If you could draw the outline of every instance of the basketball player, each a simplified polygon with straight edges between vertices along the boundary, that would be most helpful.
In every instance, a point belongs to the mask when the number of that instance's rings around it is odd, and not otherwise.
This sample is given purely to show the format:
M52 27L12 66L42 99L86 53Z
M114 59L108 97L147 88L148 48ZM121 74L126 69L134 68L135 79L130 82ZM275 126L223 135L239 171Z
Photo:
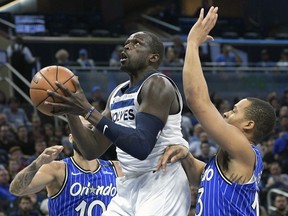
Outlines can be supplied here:
M101 115L87 100L77 79L73 79L77 91L73 93L60 83L56 84L64 92L65 96L60 95L56 92L47 92L59 102L46 102L46 106L52 106L55 114L67 114L73 135L81 150L88 159L98 157L113 143L117 148L117 156L125 176L117 179L117 194L110 203L107 210L103 215L119 215L123 216L134 215L155 215L159 216L170 215L178 216L188 215L191 197L187 178L180 162L169 165L165 175L161 172L155 172L158 162L166 147L172 143L180 143L188 147L188 143L183 139L181 131L181 121L182 99L178 89L171 79L157 71L164 55L164 46L158 37L148 32L138 32L129 36L124 45L124 49L121 54L121 64L120 69L128 73L130 80L121 84L113 90L108 100L105 109ZM94 134L90 134L80 125L73 123L80 114L96 127Z
M170 158L172 162L176 161L182 158L182 163L188 176L189 182L194 185L198 186L198 194L196 208L196 215L201 216L215 215L222 216L249 215L259 215L259 200L258 196L259 184L263 167L261 155L257 149L253 144L257 144L263 137L271 132L275 123L275 114L272 106L268 103L259 99L253 98L249 98L243 99L236 104L231 111L225 112L223 118L213 104L210 99L206 82L203 73L198 53L198 49L201 43L212 38L208 34L215 24L218 16L218 8L212 6L204 19L204 9L201 10L199 18L190 31L187 40L187 48L183 72L184 93L186 98L187 104L205 130L219 145L219 150L215 156L206 165L192 156L186 149L178 145L168 148L164 155L162 162L162 168L165 169L166 163Z
M74 150L74 154L73 156L60 161L55 161L55 160L63 149L63 146L53 146L45 149L41 155L28 166L18 173L11 183L10 188L11 193L20 196L38 192L46 187L48 194L49 216L86 215L90 216L95 215L101 215L103 211L105 211L112 198L116 195L116 176L121 175L121 170L117 161L107 161L95 159L89 161L84 158L73 141L71 134L70 135L70 140L73 144Z

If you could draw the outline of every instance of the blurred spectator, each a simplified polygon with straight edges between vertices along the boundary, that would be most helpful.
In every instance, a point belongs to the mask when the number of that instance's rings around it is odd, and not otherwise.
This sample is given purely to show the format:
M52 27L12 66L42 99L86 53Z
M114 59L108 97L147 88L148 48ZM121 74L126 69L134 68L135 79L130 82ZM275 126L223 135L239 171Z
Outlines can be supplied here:
M235 48L233 46L226 44L224 44L222 48L221 53L215 57L215 59L216 65L221 66L240 66L242 62L242 59Z
M3 209L4 208L0 208L0 216L7 216L7 215Z
M121 65L120 61L121 57L121 53L123 50L124 49L122 45L117 45L113 51L112 50L111 56L109 62L109 66L114 67L119 67Z
M230 110L231 110L231 105L229 101L221 98L219 98L219 99L215 101L215 106L222 115L226 112Z
M288 64L288 49L283 49L281 53L279 61L276 63L277 67L279 67L280 72L287 72Z
M101 87L97 85L96 85L92 87L91 92L91 98L89 99L93 106L100 112L101 112L105 109L106 105L106 101L103 97L103 93Z
M8 124L6 115L1 112L0 113L0 126Z
M7 56L12 66L22 75L30 82L32 78L32 69L35 65L37 60L32 54L29 48L25 45L24 45L22 37L18 36L16 36L12 44L8 46L7 51ZM18 87L22 90L28 95L29 95L29 87L25 84L13 73L12 74L13 80ZM22 98L22 97L16 90L14 94L17 97Z
M76 62L71 61L69 58L69 54L67 50L65 49L60 49L55 53L56 63L57 65L66 67L71 66L78 66L80 65Z
M21 196L23 197L19 197L19 202L17 210L11 212L9 216L40 216L42 215L38 210L33 207L33 204L30 197L28 196Z
M283 173L282 172L281 166L280 166L279 162L275 161L276 162L272 162L270 166L270 175L268 179L265 187L269 189L272 188L288 189L288 175Z
M5 93L1 90L0 91L0 113L2 113L3 112L6 107L7 109L7 102Z
M268 215L271 216L288 216L288 207L287 198L284 196L280 194L278 194L275 196L274 205L276 208L277 209L273 211Z
M268 177L269 177L270 173L270 165L276 160L273 153L274 143L274 135L273 137L272 135L268 137L267 140L262 141L261 145L262 149L262 158L264 166L264 169L262 175L261 180L264 185L266 185Z
M283 172L288 174L288 116L281 116L279 120L281 129L282 127L282 132L279 133L279 137L275 139L275 141L273 151L274 156L277 160L281 161L281 167L283 168Z
M260 61L256 63L256 66L259 67L275 67L276 65L276 63L270 59L270 54L268 50L266 49L262 49L260 55ZM265 71L268 72L270 71Z
M9 158L8 153L8 152L0 147L0 166L2 166L7 167L8 165Z
M42 125L41 119L39 115L37 113L33 113L31 119L31 130L29 132L29 137L34 141L39 138L44 136L44 127Z
M56 136L54 134L54 126L50 123L45 123L44 126L44 130L45 140L48 146L48 143L51 138L52 137Z
M29 164L33 162L36 158L38 158L39 155L44 151L47 146L47 145L46 141L42 140L43 139L39 139L35 141L35 152L32 156L27 159L29 160L27 160Z
M28 135L28 131L26 127L24 126L19 126L17 129L17 143L21 148L22 151L24 155L30 155L30 156L35 153L34 148L34 144L33 139L32 141Z
M202 131L197 138L189 142L189 151L194 155L197 157L197 156L201 155L201 143L206 142L210 144L210 154L214 154L216 152L216 148L212 145L209 139L208 134L204 131L203 130L202 125L200 129L200 126L197 130L197 127L196 130ZM194 129L196 126L195 124L195 126Z
M175 51L174 47L170 46L172 47L168 47L166 51L165 57L163 61L163 65L166 66L182 66L184 62L185 61L181 58L177 57L176 51Z
M179 59L179 61L184 61L186 50L186 49L180 36L179 35L175 35L172 40L173 43L172 46L174 50L175 55L175 59Z
M286 105L284 106L288 106L288 90L285 90L283 93L283 95L281 99L281 106Z
M206 163L209 161L212 156L211 149L211 148L210 144L207 142L205 141L201 143L200 146L201 152L200 154L196 156L196 158ZM212 150L213 152L213 149ZM214 152L215 154L215 151Z
M48 198L47 198L43 200L40 205L40 210L44 216L49 216L49 209L48 202Z
M196 152L197 145L198 146L200 146L201 142L200 139L200 135L203 131L204 133L204 129L203 129L201 124L199 123L198 123L194 125L192 133L192 136L190 136L189 143L189 151L194 155L198 154ZM199 152L200 154L200 151Z
M279 118L286 116L288 116L288 106L286 105L282 105L279 110Z
M79 56L77 60L77 63L83 68L91 68L95 67L95 64L93 59L89 58L88 53L89 52L85 49L80 49L79 52Z
M16 136L12 128L8 125L4 125L0 126L0 148L6 151L7 152L9 152L10 148L17 145L16 140Z
M201 63L204 66L212 66L210 65L212 60L211 59L209 50L208 50L207 54L206 51L205 53L202 46L200 46L199 49L199 55ZM207 46L208 49L210 48L209 45L210 44L207 44L208 48Z
M20 126L24 126L28 129L30 125L27 115L24 109L20 107L20 103L19 99L15 97L11 97L8 101L8 109L7 107L4 111L5 116L6 114L7 120L8 122L13 125L15 131Z
M276 113L276 116L280 115L279 114L279 109L280 107L277 93L274 91L272 92L270 92L267 97L267 101L272 105Z
M69 142L69 136L65 134L64 133L64 129L62 125L57 125L56 127L55 125L54 135L59 141L62 145L65 141L67 141L68 140Z
M28 164L27 159L24 155L22 151L20 146L15 146L11 148L10 149L8 153L9 157L11 160L15 160L19 165L19 169L21 170L26 167L29 163Z
M11 194L9 190L10 184L10 179L8 171L3 167L0 167L0 197L1 201L0 203L0 207L7 211L13 205L13 201L14 201L16 197L12 194Z
M19 162L13 159L9 159L8 166L8 171L10 178L11 182L13 180L17 173L21 170L20 165L21 164L17 163Z

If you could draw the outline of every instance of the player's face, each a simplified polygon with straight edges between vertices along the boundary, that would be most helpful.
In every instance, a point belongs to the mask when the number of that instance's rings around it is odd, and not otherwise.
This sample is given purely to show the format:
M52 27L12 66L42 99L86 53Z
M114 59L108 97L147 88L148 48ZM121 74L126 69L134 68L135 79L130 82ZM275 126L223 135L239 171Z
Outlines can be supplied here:
M224 113L224 118L226 121L226 122L239 128L240 129L242 129L243 128L246 121L247 121L245 117L245 109L250 106L251 102L250 102L246 99L244 99L238 102L238 103L234 105L233 109L229 111Z
M148 35L143 32L138 32L136 33L131 35L126 41L124 45L124 49L122 53L121 54L121 60L120 58L121 66L121 70L132 73L146 68L149 64L149 57L152 55L150 47L150 43L152 39L151 39L149 35Z

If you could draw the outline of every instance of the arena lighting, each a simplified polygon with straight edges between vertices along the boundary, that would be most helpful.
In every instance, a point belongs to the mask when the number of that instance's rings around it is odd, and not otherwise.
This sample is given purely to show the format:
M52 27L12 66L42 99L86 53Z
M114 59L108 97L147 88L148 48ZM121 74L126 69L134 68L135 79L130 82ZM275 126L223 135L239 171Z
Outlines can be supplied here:
M4 5L0 7L0 12L6 12L4 11L20 3L22 1L20 0L15 0L11 2Z

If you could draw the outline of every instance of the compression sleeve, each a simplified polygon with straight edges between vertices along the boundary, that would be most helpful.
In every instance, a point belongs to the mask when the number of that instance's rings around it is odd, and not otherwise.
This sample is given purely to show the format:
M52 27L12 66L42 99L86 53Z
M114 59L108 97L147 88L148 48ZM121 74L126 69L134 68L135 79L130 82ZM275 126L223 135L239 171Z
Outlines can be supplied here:
M104 116L96 126L97 129L113 142L113 144L132 156L140 160L145 160L152 151L161 132L164 127L164 123L157 117L153 115L147 113L141 112L136 113L136 129L126 127L115 123Z

